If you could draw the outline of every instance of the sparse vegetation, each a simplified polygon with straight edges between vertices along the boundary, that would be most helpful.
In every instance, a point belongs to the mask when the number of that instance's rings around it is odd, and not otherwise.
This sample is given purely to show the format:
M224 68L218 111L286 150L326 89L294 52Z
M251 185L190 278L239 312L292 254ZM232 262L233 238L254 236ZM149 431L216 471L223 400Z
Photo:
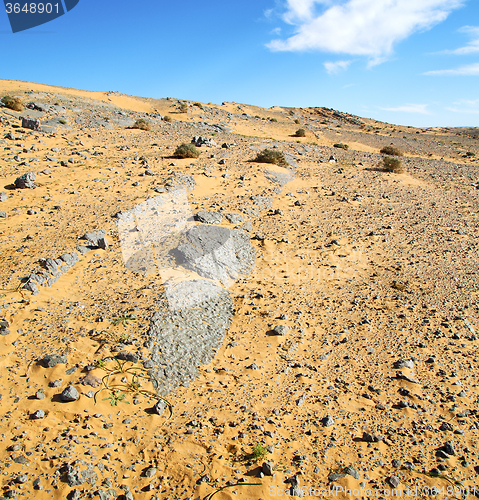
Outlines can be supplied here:
M393 146L384 146L380 151L380 153L388 155L397 156L403 156L403 154L397 147Z
M15 111L22 111L24 110L24 106L22 102L19 98L6 95L1 100L4 105L8 108Z
M188 105L186 103L182 103L179 108L180 113L187 113L188 111Z
M138 121L137 119L132 128L137 129L148 131L152 130L151 129L151 123L146 120L142 118L138 119Z
M196 147L195 145L186 143L182 143L181 145L177 147L174 153L174 156L184 159L185 158L197 158L200 156L200 152Z
M202 110L204 109L202 104L198 102L195 102L194 105L195 106Z
M59 123L63 125L66 125L67 123L68 122L64 119L59 119Z
M275 118L270 118L270 120L269 118L270 122L272 122L276 123L279 121Z
M252 453L247 457L248 459L253 461L254 462L258 462L262 460L267 456L268 452L266 448L260 443L256 443L253 447Z
M115 326L119 326L117 325L121 324L124 326L125 326L129 323L127 322L134 322L136 321L136 317L133 315L122 315L112 321L112 324Z
M382 169L387 172L398 173L402 173L404 170L401 161L397 158L395 158L388 156L383 159L382 165Z
M265 149L257 155L255 159L256 162L265 163L270 163L279 165L283 165L283 166L288 164L286 160L283 152L269 149Z
M169 115L165 115L163 118L163 121L168 122L168 123L172 121L171 117Z
M305 129L301 128L299 129L295 132L295 136L298 137L304 137L306 136L306 132Z
M336 148L344 149L345 150L349 149L349 146L347 144L341 143L335 143L333 146Z
M296 124L300 124L300 120L299 119L295 119L294 122Z
M465 154L469 157L475 157L475 153L470 151L469 151Z

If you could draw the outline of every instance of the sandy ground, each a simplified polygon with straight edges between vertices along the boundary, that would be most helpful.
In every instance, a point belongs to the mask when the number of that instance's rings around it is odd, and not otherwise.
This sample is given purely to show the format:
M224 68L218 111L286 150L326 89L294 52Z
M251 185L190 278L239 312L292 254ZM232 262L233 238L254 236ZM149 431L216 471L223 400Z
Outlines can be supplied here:
M438 498L464 498L464 490L479 485L478 434L478 256L478 139L471 131L401 128L320 108L296 110L277 107L268 110L235 103L193 105L190 101L142 99L109 92L90 92L32 83L0 80L0 95L16 95L26 102L60 103L54 110L38 116L41 121L53 121L56 133L22 130L20 117L29 114L0 108L0 171L6 199L0 205L7 218L0 218L0 317L9 333L0 337L1 490L6 498L64 499L73 498L202 499L226 486L214 499L263 499L294 494L309 498L388 498L397 486L403 498L427 498L428 488L438 487ZM159 271L139 276L125 268L114 215L153 197L175 171L194 176L197 186L188 196L192 211L213 210L242 214L252 223L251 242L258 254L253 274L231 285L235 306L234 321L214 359L189 387L181 387L166 397L173 411L155 415L152 383L142 377L144 393L125 389L145 373L138 362L100 362L124 350L147 354L142 344L163 285ZM37 269L39 259L74 251L86 232L105 229L110 248L89 251L50 287L41 287L38 296L18 288L22 280ZM199 159L173 159L175 147L199 134L216 140L217 147L202 147ZM381 148L392 143L404 151L402 175L380 172ZM284 152L291 166L287 169L252 161L261 149L274 147ZM243 212L251 195L272 196L272 209L249 215ZM115 122L119 110L123 119L152 121L152 131L134 130ZM14 189L15 179L26 172L36 172L36 189ZM50 354L64 354L67 361L47 369L38 361ZM121 386L124 399L113 400L101 380ZM59 395L70 385L80 393L75 401L63 402ZM285 185L272 181L271 172L291 176ZM290 327L285 337L273 333L276 324ZM306 138L292 137L298 128L306 128ZM178 112L182 102L188 103L188 113ZM349 150L332 147L336 143L348 143ZM167 123L156 115L171 116Z

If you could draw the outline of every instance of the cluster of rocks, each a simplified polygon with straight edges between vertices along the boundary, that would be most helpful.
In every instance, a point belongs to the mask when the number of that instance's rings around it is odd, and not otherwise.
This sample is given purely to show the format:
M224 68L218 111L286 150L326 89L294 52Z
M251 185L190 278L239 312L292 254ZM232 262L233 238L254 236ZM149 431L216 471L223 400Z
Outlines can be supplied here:
M39 259L39 263L43 270L30 274L25 280L24 290L30 291L34 295L38 294L39 290L38 286L49 287L53 285L59 278L63 274L75 265L79 260L78 254L74 252L62 254L59 258L45 258ZM82 254L97 248L108 249L108 242L105 236L105 230L98 230L84 235L83 239L87 240L89 246L81 245L77 246L77 251Z
M216 147L217 143L211 138L200 136L196 136L192 139L191 143L198 147L204 146L209 147Z

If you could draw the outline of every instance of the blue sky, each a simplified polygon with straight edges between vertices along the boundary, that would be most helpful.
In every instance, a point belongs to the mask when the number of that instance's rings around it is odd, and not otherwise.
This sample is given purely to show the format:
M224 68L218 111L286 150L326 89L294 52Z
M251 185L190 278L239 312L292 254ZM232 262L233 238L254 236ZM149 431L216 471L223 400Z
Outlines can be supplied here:
M233 101L267 107L276 105L301 107L322 106L402 125L426 126L479 126L479 0L211 0L205 3L194 0L146 0L136 1L81 0L73 10L50 23L13 35L3 4L0 9L0 45L3 49L0 78L23 80L93 90L116 90L128 94L152 97L175 97L204 102Z

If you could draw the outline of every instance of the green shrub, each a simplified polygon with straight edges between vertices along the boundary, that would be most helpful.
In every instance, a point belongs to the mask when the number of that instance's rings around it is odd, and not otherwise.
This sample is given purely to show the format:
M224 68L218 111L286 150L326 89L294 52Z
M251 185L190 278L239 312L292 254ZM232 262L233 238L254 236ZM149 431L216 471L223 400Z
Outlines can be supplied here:
M138 129L148 131L152 130L151 129L151 125L149 122L142 118L141 118L137 120L136 121L133 126L134 129Z
M63 125L66 125L67 123L68 122L64 119L59 119L59 123Z
M389 155L398 156L403 156L403 153L397 148L393 146L384 146L380 151L380 153Z
M347 144L341 143L335 143L333 146L336 148L340 148L345 150L349 149L349 146Z
M270 122L274 122L275 123L279 121L275 118L270 118Z
M299 119L295 119L294 122L296 124L300 124L300 120Z
M18 111L22 111L24 110L24 106L22 102L19 98L7 95L2 98L2 102L5 106L6 107L12 110Z
M305 129L301 128L299 129L295 132L295 136L298 137L304 137L306 136L306 132Z
M163 121L167 122L171 122L172 120L170 116L169 115L165 115L163 118Z
M186 103L182 103L179 108L179 111L182 113L187 113L188 111L188 105Z
M471 151L469 151L465 154L469 157L475 157L475 153Z
M200 156L200 152L193 144L183 143L181 145L176 148L174 155L179 158L197 158Z
M288 164L286 160L283 152L269 149L265 149L257 155L255 159L256 162L265 163L270 163L280 165L286 165Z
M401 161L397 158L395 158L388 156L383 159L382 165L382 169L387 172L398 173L402 173L404 170Z
M203 110L204 109L202 104L198 102L196 102L195 101L194 106L198 107L198 108Z

